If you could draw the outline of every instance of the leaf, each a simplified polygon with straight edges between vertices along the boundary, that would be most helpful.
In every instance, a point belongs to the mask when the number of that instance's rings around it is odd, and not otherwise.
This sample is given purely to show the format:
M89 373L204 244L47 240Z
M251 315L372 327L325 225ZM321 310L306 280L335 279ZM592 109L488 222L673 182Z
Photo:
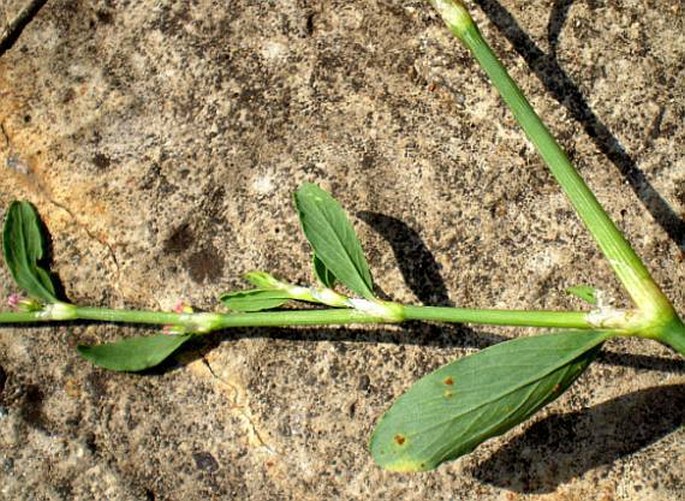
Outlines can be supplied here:
M231 310L243 312L252 312L276 308L284 304L291 298L287 292L283 290L274 290L254 289L252 290L227 293L220 296L221 302Z
M331 289L334 287L336 280L335 276L315 254L313 256L313 268L314 274L316 278L323 286Z
M334 276L351 290L367 299L374 299L372 278L360 244L353 228L340 204L329 194L315 184L307 183L301 186L295 194L295 202L303 230L317 257Z
M45 245L39 218L35 208L29 202L21 201L13 201L8 209L3 230L3 248L4 258L10 272L16 283L32 298L48 303L58 302L50 273L37 264L44 258Z
M566 292L581 299L582 300L592 305L598 305L598 298L597 296L598 290L594 287L587 285L579 285L577 286L573 286L566 289Z
M498 344L448 364L419 380L403 395L381 419L375 430L370 443L371 454L380 466L392 471L425 471L470 452L479 444L492 437L502 434L523 421L564 392L586 368L596 355L602 342L611 335L605 332L577 331L520 338Z
M270 274L266 272L260 271L252 271L245 274L244 278L259 289L270 290L279 289L283 287L283 283L278 280Z
M193 334L181 334L177 335L159 334L159 335L135 337L111 343L106 343L94 345L79 345L77 349L81 356L97 366L116 371L136 372L156 366L166 359L188 340L193 337Z

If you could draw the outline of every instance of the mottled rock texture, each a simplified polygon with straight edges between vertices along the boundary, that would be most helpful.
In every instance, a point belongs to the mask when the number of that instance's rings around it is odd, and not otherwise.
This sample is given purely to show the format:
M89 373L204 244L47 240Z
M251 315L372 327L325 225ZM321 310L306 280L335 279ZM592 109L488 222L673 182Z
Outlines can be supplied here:
M242 273L261 268L300 283L310 282L309 253L292 209L291 194L301 181L314 181L331 190L353 216L381 291L399 301L515 308L581 308L563 289L578 283L596 283L622 305L626 302L608 267L545 168L482 73L423 1L386 0L116 1L48 0L0 58L0 208L19 197L34 202L51 232L54 267L72 301L115 307L170 309L180 297L201 309L215 309L219 292L243 287ZM160 371L145 375L114 374L93 367L76 356L75 345L146 333L146 328L82 324L0 330L0 498L9 500L404 499L676 500L685 491L685 368L682 360L658 344L630 340L613 342L573 389L532 420L457 461L425 475L393 475L376 468L365 448L373 425L391 402L419 376L449 360L507 337L532 334L532 330L411 325L389 328L247 329L221 333ZM684 215L685 209L685 13L680 0L478 0L469 4L483 31L678 308L685 313ZM27 1L0 0L0 24L13 17ZM1 295L15 291L5 268L0 268Z

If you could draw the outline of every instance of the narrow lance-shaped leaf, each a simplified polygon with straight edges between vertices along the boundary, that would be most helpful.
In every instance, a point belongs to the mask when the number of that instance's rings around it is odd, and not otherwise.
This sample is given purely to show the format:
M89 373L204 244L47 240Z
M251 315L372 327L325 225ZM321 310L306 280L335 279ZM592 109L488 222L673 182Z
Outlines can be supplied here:
M174 335L161 334L150 336L129 338L117 342L94 345L79 345L77 349L81 356L96 365L110 370L132 372L140 371L157 366L175 352L179 347L192 338L193 334L184 334Z
M275 308L290 300L322 304L337 307L349 307L348 298L334 291L313 287L305 287L279 280L265 272L253 271L245 275L246 279L254 285L256 289L222 294L220 298L228 308L238 311L258 311ZM333 276L328 272L329 277Z
M379 465L392 471L421 471L433 469L442 463L464 455L489 438L503 433L520 423L565 391L593 360L601 343L611 335L605 332L579 331L543 335L516 339L496 345L448 364L421 379L402 395L382 418L374 432L370 445L372 455Z
M274 290L254 289L251 290L226 293L220 296L221 302L228 308L235 311L244 312L252 312L273 309L282 305L292 298L285 290Z
M8 209L3 230L3 251L5 261L12 276L18 285L31 297L47 303L58 302L52 280L48 271L37 264L44 258L45 244L41 229L39 217L35 209L29 202L21 201L14 201Z
M247 273L244 276L244 278L259 289L270 290L283 288L284 283L277 279L267 272L255 270Z
M295 192L295 202L303 230L317 257L333 276L351 290L368 299L373 299L373 285L371 275L360 244L353 228L340 204L328 193L315 184L305 183Z

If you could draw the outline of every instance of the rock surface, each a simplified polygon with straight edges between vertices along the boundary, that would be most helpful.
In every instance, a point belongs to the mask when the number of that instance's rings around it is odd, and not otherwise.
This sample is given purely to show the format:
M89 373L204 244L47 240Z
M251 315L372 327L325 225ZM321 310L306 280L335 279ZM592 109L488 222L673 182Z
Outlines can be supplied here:
M169 310L181 298L201 309L214 310L219 293L244 287L241 274L259 268L300 283L311 282L308 250L291 204L291 193L306 180L330 189L353 216L380 290L398 301L514 308L581 308L581 304L564 293L566 286L595 283L622 305L626 302L608 267L556 185L483 74L424 2L384 0L178 1L137 2L49 0L0 58L0 208L20 197L35 203L52 235L54 266L71 301L86 304ZM401 476L376 468L365 447L374 424L395 398L421 375L456 357L529 330L412 325L391 328L245 329L215 335L207 345L179 354L176 364L147 375L112 374L80 360L74 346L146 332L144 328L83 324L0 329L0 498L13 500L398 499L679 499L685 489L685 367L681 358L656 343L628 340L609 343L600 359L569 392L530 421L432 473ZM471 7L476 21L680 311L684 313L685 113L685 13L680 0L573 2L477 0ZM10 20L27 1L5 0L0 15ZM1 295L16 291L5 268L0 269Z

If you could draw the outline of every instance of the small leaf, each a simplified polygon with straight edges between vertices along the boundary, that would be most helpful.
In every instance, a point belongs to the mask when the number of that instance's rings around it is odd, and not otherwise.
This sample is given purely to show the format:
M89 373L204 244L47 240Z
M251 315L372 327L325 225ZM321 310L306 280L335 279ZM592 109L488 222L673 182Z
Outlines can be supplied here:
M282 287L283 283L278 280L270 274L266 272L260 271L252 271L245 274L243 277L253 285L260 289L268 290L279 289Z
M169 335L165 334L149 336L128 338L117 342L94 345L79 345L77 348L82 357L88 360L97 366L116 371L136 372L157 366L175 352L180 346L193 337L192 334Z
M579 285L577 286L573 286L566 289L566 292L581 299L582 300L592 305L598 305L598 298L597 296L598 290L594 287L587 285Z
M295 192L295 202L303 230L317 257L330 272L341 282L354 292L368 299L374 299L372 278L360 244L353 228L340 204L329 194L315 184L305 183Z
M580 331L550 334L521 338L501 343L455 361L422 378L398 399L377 425L371 440L370 447L373 457L380 466L392 471L425 471L470 452L479 444L512 428L563 393L586 368L596 355L602 342L611 336L607 332Z
M3 250L5 261L15 282L32 298L48 303L58 302L52 280L48 271L37 264L44 258L45 245L38 214L35 209L29 202L21 201L13 201L9 208L5 220L3 232Z
M287 302L291 298L287 292L282 290L273 290L256 289L252 290L227 293L220 296L221 302L231 310L243 312L252 312L272 309L280 306Z
M335 276L315 254L313 256L313 268L314 274L316 278L323 286L331 289L334 287L336 280Z

